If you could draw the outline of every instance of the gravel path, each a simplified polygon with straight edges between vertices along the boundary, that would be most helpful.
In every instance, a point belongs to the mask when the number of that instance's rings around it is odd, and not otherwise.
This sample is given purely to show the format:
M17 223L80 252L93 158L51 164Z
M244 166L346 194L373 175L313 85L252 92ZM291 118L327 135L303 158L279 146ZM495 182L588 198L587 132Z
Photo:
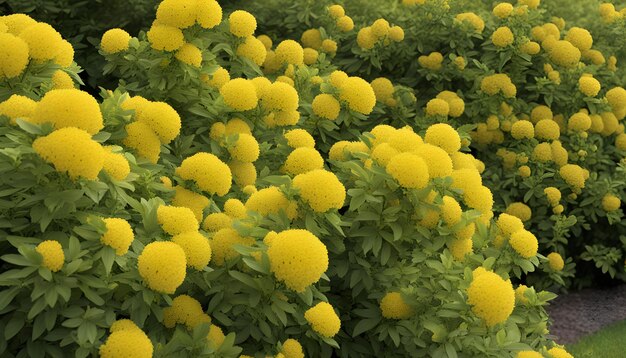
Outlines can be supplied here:
M604 289L587 289L558 296L547 309L551 320L550 333L556 337L556 342L560 344L569 344L574 343L581 337L592 333L611 323L626 319L626 284L615 287Z

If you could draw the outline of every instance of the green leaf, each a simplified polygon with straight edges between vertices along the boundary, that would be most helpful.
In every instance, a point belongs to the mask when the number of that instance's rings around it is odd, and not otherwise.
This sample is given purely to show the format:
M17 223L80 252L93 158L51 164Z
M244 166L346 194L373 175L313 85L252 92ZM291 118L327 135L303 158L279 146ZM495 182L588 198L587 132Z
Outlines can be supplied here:
M4 334L4 339L9 340L17 334L21 330L25 323L24 315L20 313L14 313L12 317L8 322L5 327Z
M380 318L368 318L370 319L365 319L361 320L356 324L353 332L352 337L355 337L376 327L380 321Z

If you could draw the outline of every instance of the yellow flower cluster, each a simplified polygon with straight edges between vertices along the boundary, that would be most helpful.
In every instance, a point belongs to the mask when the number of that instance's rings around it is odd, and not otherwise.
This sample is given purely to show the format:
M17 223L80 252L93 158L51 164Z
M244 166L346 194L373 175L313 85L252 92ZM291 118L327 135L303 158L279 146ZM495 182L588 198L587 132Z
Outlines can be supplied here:
M502 26L495 30L491 38L494 45L498 47L505 47L513 44L514 40L514 36L511 30L508 26Z
M52 163L58 172L67 172L70 178L74 180L81 177L91 180L97 179L99 173L102 169L104 164L104 150L100 144L93 140L89 134L83 130L73 127L67 127L56 130L47 136L38 138L33 142L32 146L36 153L47 162Z
M209 232L216 232L224 228L230 227L232 223L232 218L224 213L213 213L208 215L203 222L202 228Z
M192 210L197 221L200 222L203 217L203 213L204 209L208 206L210 202L208 198L203 195L196 193L192 191L188 190L181 186L177 186L173 188L175 191L175 195L172 201L172 205L180 207L186 207Z
M568 353L565 349L558 347L554 347L550 349L548 351L552 358L574 358L574 356Z
M440 116L447 117L450 111L449 104L445 100L436 98L427 102L426 109L425 111L427 115L432 116Z
M423 55L418 58L419 64L423 67L430 70L437 71L441 69L443 60L443 55L439 52L433 52L428 55Z
M331 120L335 120L339 115L341 108L339 101L332 95L323 93L317 95L314 99L311 104L314 114L322 118Z
M529 221L532 216L532 212L530 207L523 203L519 202L515 202L508 205L505 211L508 214L514 216L518 218L523 222Z
M517 91L516 87L512 82L510 78L507 74L496 74L484 77L481 82L481 90L485 93L489 95L495 95L500 92L507 98L512 98L516 96Z
M190 43L185 43L177 50L175 54L175 58L181 62L194 67L200 68L202 63L203 58L202 51L196 46Z
M245 206L241 201L237 199L232 198L227 200L224 204L223 209L226 214L233 218L242 218L246 217L247 210Z
M153 355L153 346L151 341L145 333L130 320L122 320L114 322L110 329L111 333L105 342L100 346L99 351L100 357L105 358L130 357L139 358L151 358Z
M260 66L264 63L267 56L267 50L264 45L260 40L253 36L248 36L243 43L238 46L236 51L237 55L249 59L257 65Z
M467 12L465 13L461 13L456 15L455 20L459 23L467 23L472 26L475 32L482 33L484 29L485 25L484 21L481 17L476 14L472 12Z
M247 237L245 238L240 236L237 231L231 228L224 228L217 231L210 242L212 253L211 262L218 266L223 266L226 262L234 259L240 256L238 252L234 249L234 245L239 245L250 246L254 243L254 239Z
M64 45L64 41L62 37L53 27L45 23L37 22L23 29L19 34L19 36L28 46L30 58L39 63L55 59L62 50Z
M134 234L130 225L126 220L119 218L105 218L103 220L106 226L106 232L101 236L100 241L105 245L112 247L116 251L116 255L120 256L125 255L134 239Z
M253 109L257 106L258 100L256 88L251 81L241 78L235 78L237 79L232 79L227 82L220 88L220 92L226 104L227 105L237 111L245 111Z
M403 187L410 189L420 189L426 187L430 179L429 172L429 168L423 158L418 155L408 152L393 156L389 161L386 167L388 173Z
M231 160L228 164L232 174L234 182L241 187L244 188L247 186L252 186L256 183L257 175L256 168L253 163L247 162L242 162L235 160Z
M50 271L55 272L59 271L63 266L65 260L65 256L61 245L58 241L54 240L47 240L38 244L35 249L42 257L42 265L50 270Z
M364 50L372 50L378 42L386 46L392 41L399 42L404 39L404 32L402 28L398 26L391 26L387 20L381 18L376 20L371 26L363 27L358 31L356 40L359 47Z
M449 109L448 115L451 117L460 117L464 112L465 108L465 104L463 100L456 93L449 91L441 91L435 98L441 99L447 102Z
M76 89L57 89L47 92L39 102L34 111L30 120L31 122L39 124L49 122L53 124L56 129L68 127L75 127L83 130L92 135L97 133L104 127L102 114L98 103L95 98L86 92Z
M511 130L510 132L512 137L519 140L528 139L534 138L535 134L535 130L532 122L525 120L518 120L512 124Z
M267 251L271 266L271 270L279 281L283 282L290 289L297 292L302 292L309 286L318 282L322 275L328 268L329 261L326 247L317 237L307 230L296 229L282 231L273 238L271 245Z
M443 149L448 153L452 153L457 152L461 149L461 142L460 137L457 131L451 126L447 124L442 123L438 123L430 126L425 133L424 142L430 144L437 146Z
M179 207L162 205L157 208L157 221L165 232L171 235L176 235L182 233L197 231L199 227L199 224L192 210L186 207Z
M185 252L177 243L160 241L149 243L139 256L137 265L139 273L150 289L159 292L169 294L173 294L176 290L184 281L186 274L186 259Z
M293 339L287 339L282 345L281 353L283 354L285 358L305 358L301 344L297 340Z
M149 126L143 122L138 122L136 121L125 126L126 136L123 141L124 145L135 150L138 156L146 159L153 163L157 162L159 158L161 147L161 143L159 138Z
M372 87L368 82L359 77L348 77L342 81L338 88L340 92L339 96L342 101L346 102L349 108L354 111L367 115L371 113L376 103L376 96Z
M564 267L564 261L562 257L559 253L555 252L553 252L547 255L549 262L549 264L550 268L556 271L562 271Z
M499 323L505 322L511 314L515 305L515 294L511 282L503 280L500 276L493 272L475 269L474 273L474 277L467 291L468 298L467 301L472 307L472 311L480 318L485 321L486 325L491 327Z
M287 140L287 144L292 148L298 148L302 147L315 148L315 140L308 131L298 128L294 129L288 131L283 134L284 138ZM1 109L2 104L0 104L0 112L2 114Z
M570 42L565 40L559 40L551 44L548 53L551 60L557 65L568 68L571 68L576 66L580 60L581 56L581 51L577 48Z
M606 212L610 212L615 211L619 209L621 205L621 201L620 198L612 194L606 194L602 199L602 207Z
M519 230L512 233L510 237L509 242L512 248L521 256L528 259L536 255L538 248L538 241L536 237L530 232L526 230Z
M275 51L275 61L280 65L302 65L304 62L304 51L301 45L297 42L293 40L284 40L277 45Z
M150 43L152 48L156 50L169 52L177 50L183 46L184 42L184 36L182 32L179 28L158 23L153 23L147 34L147 38Z
M252 135L244 133L240 133L238 136L237 141L231 146L227 148L232 158L240 162L250 163L256 161L260 153L259 145L256 139Z
M585 96L590 97L594 97L598 94L601 89L601 85L599 81L590 75L588 76L584 76L580 77L578 84L580 90Z
M197 270L201 270L208 265L211 258L211 248L208 239L199 232L197 231L188 231L176 235L172 237L172 241L180 246L185 253L187 266L191 267Z
M193 180L202 191L223 196L227 194L231 187L232 175L229 167L217 157L211 153L200 152L190 157L186 158L176 170L175 173L181 178L185 180Z
M535 124L534 131L536 138L542 140L555 140L559 139L560 135L560 128L557 122L552 119L541 119Z
M400 292L387 292L380 302L380 307L383 317L390 319L406 319L411 317L414 313L413 308L405 302Z
M332 305L326 302L320 302L306 311L304 315L305 318L309 323L315 332L324 337L331 338L337 334L341 326L341 322Z
M585 182L589 176L589 172L577 165L573 164L567 164L562 166L559 170L559 174L565 181L575 192L585 187Z
M259 190L251 195L248 199L245 204L246 209L254 211L264 216L271 214L276 214L283 210L286 214L288 218L293 219L297 216L297 204L289 201L287 197L282 193L278 187L273 186Z
M506 18L510 16L513 10L513 5L509 3L499 3L493 8L492 12L495 16L502 19Z
M247 11L240 10L236 10L230 14L229 19L229 29L230 33L238 37L247 38L253 35L255 30L256 30L257 24L255 17Z
M122 29L118 28L114 28L109 30L104 33L101 40L100 47L104 53L109 54L113 54L128 50L131 38L130 34Z
M196 23L202 27L208 29L215 27L222 21L222 9L216 0L162 0L157 9L156 20L161 24L179 29L187 28L192 26Z
M193 330L198 324L211 322L211 318L204 312L200 303L192 297L183 294L176 297L172 300L171 306L163 309L163 323L166 328L174 328L178 324L185 324L189 330Z
M10 118L10 124L16 124L16 119L20 118L26 121L30 121L30 118L34 112L34 111L38 103L27 97L13 94L8 99L3 102L0 102L0 115L6 116Z
M29 62L29 45L22 39L10 33L0 33L0 46L3 50L3 55L0 59L0 78L6 77L7 78L13 78L22 74Z
M261 92L260 97L262 106L268 113L265 120L268 124L281 126L294 125L298 122L300 115L298 111L299 103L299 97L295 88L288 84L279 81L272 83L267 82L266 86L258 87L257 92Z
M296 176L293 180L293 186L299 190L299 194L303 201L309 205L315 212L322 213L332 209L338 209L342 208L346 197L346 189L334 173L321 169L316 169Z
M129 175L130 171L130 166L128 161L125 156L121 153L113 153L113 147L109 146L104 147L104 160L103 167L104 171L108 173L113 179L120 181L125 179Z
M284 164L283 168L285 172L291 175L296 175L308 172L317 169L323 169L324 165L324 160L319 152L313 148L305 147L301 147L293 150L288 156Z

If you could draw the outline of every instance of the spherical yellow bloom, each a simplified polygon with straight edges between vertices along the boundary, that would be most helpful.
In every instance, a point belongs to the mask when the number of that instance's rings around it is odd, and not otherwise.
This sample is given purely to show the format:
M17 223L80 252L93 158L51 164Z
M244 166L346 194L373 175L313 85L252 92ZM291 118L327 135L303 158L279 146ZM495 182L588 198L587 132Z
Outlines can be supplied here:
M584 94L589 97L595 97L599 92L601 88L601 85L599 81L591 76L584 76L579 79L578 85L579 83L579 90Z
M421 156L409 152L405 153L401 153L391 158L388 163L386 169L387 171L402 187L410 189L420 189L426 187L429 181L429 168L425 160Z
M452 197L446 195L443 198L443 203L441 207L442 214L444 222L448 225L452 226L459 222L462 214L462 210L458 202Z
M252 36L257 26L257 22L254 16L248 12L240 10L237 10L230 14L229 19L229 31L234 35L242 38Z
M246 209L254 211L264 216L271 214L276 214L283 210L284 210L288 218L293 219L297 216L297 208L296 204L289 201L286 196L282 193L278 187L273 186L262 189L250 195L245 204Z
M528 41L521 45L520 50L524 53L528 54L529 55L535 55L539 53L541 49L540 45L536 42L532 41Z
M16 124L16 119L21 118L27 121L31 117L35 110L37 106L37 102L27 97L19 95L13 94L8 99L3 102L0 102L0 115L6 116L10 118L10 124Z
M127 137L123 141L124 145L134 149L140 157L146 158L153 163L157 162L159 157L161 145L160 139L148 125L142 122L134 122L126 125L125 129L127 133Z
M261 41L266 49L266 50L270 50L273 46L273 44L272 40L269 36L265 35L260 35L256 38L260 41Z
M200 270L207 266L211 258L211 248L207 239L199 231L191 231L178 234L172 237L172 241L180 246L185 253L187 266Z
M518 167L518 172L521 177L526 178L530 177L531 173L531 170L529 166L525 165Z
M307 147L311 148L315 148L315 140L310 133L303 129L294 129L284 133L283 135L286 140L288 145L293 148ZM1 110L0 108L0 113L2 113ZM1 103L0 106L1 109Z
M475 275L467 291L468 298L467 301L472 307L472 311L480 318L484 320L487 326L492 326L506 321L513 311L515 303L515 293L510 281L505 281L498 275L492 272L486 271L478 275Z
M615 137L615 146L618 150L622 151L626 151L626 133L622 133ZM0 108L0 112L1 114L1 110ZM1 103L0 106L1 108Z
M183 29L191 26L195 23L198 10L197 5L198 1L194 0L164 0L158 5L156 16L157 21L161 24L178 28Z
M287 339L282 345L281 353L284 355L284 358L305 358L301 344L297 340L293 339Z
M579 62L581 55L580 50L573 45L568 41L563 40L559 40L552 44L549 52L549 56L552 61L557 65L570 68L575 66Z
M522 352L518 352L515 358L542 358L544 357L541 353L533 351L520 351Z
M492 41L495 46L500 47L504 47L508 46L512 44L514 40L514 36L510 28L506 26L502 26L495 30L492 36Z
M504 235L509 236L515 232L524 230L524 226L522 220L517 217L507 213L502 213L498 218L497 225L500 230Z
M381 166L386 167L390 160L400 152L387 143L381 143L375 147L372 151L371 158L375 161Z
M224 228L230 228L233 219L225 213L213 213L208 215L207 216L202 225L203 229L210 232L216 232Z
M511 81L510 77L505 74L495 74L488 76L484 77L481 82L481 91L489 95L495 95L500 92L506 97L509 98L515 97L516 93L516 87Z
M116 321L110 326L109 331L112 333L120 331L125 331L136 330L140 328L131 320L129 319L121 319Z
M429 178L442 177L450 176L453 170L452 160L445 150L436 146L429 144L423 144L414 150L412 153L419 155L426 163L428 167Z
M234 145L228 148L229 153L233 159L243 162L253 162L257 160L260 153L259 145L256 139L250 134L240 133L238 138Z
M206 84L219 90L226 82L230 81L230 76L229 72L225 69L220 66L212 75L202 79Z
M322 41L322 45L321 47L322 51L323 51L330 54L334 54L337 52L338 46L337 42L333 40L329 39L326 39Z
M561 199L561 193L558 188L552 187L548 187L544 189L544 193L546 196L548 200L553 206L557 204L558 204Z
M593 39L591 35L588 30L578 27L573 27L569 29L565 39L571 43L582 52L590 50L593 44Z
M56 130L47 136L38 138L33 142L32 146L36 153L46 161L54 165L57 172L67 172L70 178L74 180L81 177L91 180L95 180L102 169L104 164L104 151L101 145L92 139L89 133L74 127L67 127Z
M551 354L552 358L574 358L573 355L569 354L565 349L558 347L554 347L549 350L548 351L549 354Z
M199 224L192 210L186 207L179 207L162 205L157 208L157 219L164 231L171 235L174 235L186 232L197 231L199 227Z
M621 87L615 87L609 90L608 90L606 94L606 98L609 104L614 110L619 109L626 107L626 90Z
M530 232L526 230L518 230L520 231L513 232L510 237L509 242L512 248L521 256L528 259L536 255L538 248L538 241L536 237Z
M52 81L52 89L74 89L75 87L73 79L66 72L62 70L58 70L54 72L51 79Z
M316 50L321 48L322 44L321 32L317 29L309 29L305 31L304 31L301 37L301 41L304 46L311 48L316 49Z
M247 162L243 162L235 160L231 160L228 164L232 174L234 182L241 187L244 187L250 185L254 185L257 179L257 173L256 168L253 163Z
M497 17L503 19L511 15L513 8L512 4L508 3L498 3L493 9L492 13Z
M160 241L149 243L138 257L138 270L141 276L148 285L149 288L155 291L168 294L173 294L176 290L184 281L186 274L186 261L185 252L178 244L171 242Z
M317 61L319 54L320 53L316 50L311 48L305 48L303 49L304 59L304 63L307 65L312 65Z
M564 261L560 254L556 252L553 252L547 255L549 262L549 264L550 268L556 271L562 271L564 267Z
M32 117L33 123L42 123L49 122L53 123L55 128L74 127L84 130L90 134L96 134L104 127L103 120L99 105L95 98L86 92L81 91L77 89L59 89L47 92L36 107Z
M50 270L50 271L55 272L59 271L63 266L65 260L65 256L61 245L58 241L54 240L47 240L38 244L35 249L43 258L42 265Z
M341 83L340 90L340 99L346 102L350 108L355 111L366 115L371 113L376 103L376 97L373 89L368 82L359 77L349 77Z
M537 122L534 129L536 138L543 140L557 140L560 136L560 129L558 123L551 119L542 119Z
M585 171L581 167L577 165L570 164L566 164L559 169L559 173L561 177L565 180L567 184L576 189L580 189L584 188L586 177Z
M380 307L383 317L390 319L406 319L410 317L414 314L413 308L405 302L400 292L388 292L382 299L380 303Z
M112 247L116 251L116 255L121 256L127 253L130 246L134 238L134 234L130 225L126 220L119 218L105 218L103 220L106 226L107 231L101 236L100 241L105 245Z
M276 57L279 63L284 64L302 65L304 60L304 55L302 46L298 42L291 40L285 40L278 44L275 50Z
M388 35L390 28L389 22L386 20L381 18L376 20L375 20L371 27L372 34L379 39L386 37Z
M348 16L342 16L336 20L336 24L339 29L343 32L347 32L353 30L354 28L354 24L353 19Z
M525 295L525 293L528 289L529 288L525 285L521 284L515 289L515 298L518 303L522 303L524 304L528 303L528 299Z
M213 154L201 152L190 157L186 158L176 170L176 174L185 180L191 180L195 181L199 188L204 191L221 196L226 195L230 189L232 178L231 172L228 166Z
M308 172L317 169L322 169L324 166L324 160L318 151L313 148L301 147L292 151L287 158L284 164L284 171L291 175L296 175Z
M311 105L314 113L318 116L326 119L333 120L337 118L341 109L340 104L334 96L329 94L318 94L314 99Z
M506 212L508 214L514 216L518 218L522 221L525 222L530 220L532 216L532 212L530 207L520 202L510 203L508 207L507 205Z
M108 173L113 179L120 181L126 179L130 172L130 166L128 161L125 156L121 153L113 153L111 147L104 147L104 162L103 167L104 171Z
M223 343L225 339L225 336L221 328L215 325L211 325L210 328L209 332L207 335L207 340L209 345L212 349L217 350Z
M591 118L586 113L580 112L571 116L568 121L568 129L573 131L580 132L588 130L591 126Z
M551 143L552 151L552 159L559 167L562 166L566 164L568 159L568 153L566 149L562 146L561 142L557 141L555 141Z
M61 50L63 38L61 36L53 27L46 23L39 22L24 29L18 36L28 44L29 52L29 56L33 59L39 61L44 61L53 60L60 51Z
M426 56L420 56L418 59L419 64L423 67L434 71L437 71L442 68L443 56L440 52L433 52Z
M335 4L328 7L329 14L334 18L340 18L343 16L345 16L345 12L344 8L340 5Z
M306 311L304 316L311 326L314 331L324 337L331 338L338 333L341 325L341 322L333 307L328 302L321 302Z
M451 176L453 180L452 188L459 189L463 190L465 192L482 185L482 179L478 171L472 168L462 169L453 170Z
M325 245L314 235L306 230L296 229L281 231L272 241L272 243L267 252L270 262L271 270L279 281L283 282L288 288L297 292L302 292L309 286L319 281L322 275L328 268L328 253Z
M241 201L237 199L232 198L227 200L224 204L224 212L228 215L233 218L242 218L246 217L247 210L245 206Z
M195 67L200 68L202 63L202 52L199 48L194 45L189 43L186 43L175 52L175 58L184 63Z
M182 123L179 114L170 105L164 102L148 102L143 106L141 111L136 114L136 120L147 124L158 137L161 143L165 144L169 143L179 135Z
M426 109L426 114L432 116L438 115L441 116L448 116L449 110L450 109L448 103L444 100L436 98L435 99L431 99L427 104Z
M153 355L153 346L151 341L145 333L138 328L132 329L115 330L111 333L103 345L100 346L99 351L100 357L105 358L129 357L138 358L151 358Z
M252 130L247 122L239 118L233 118L228 121L225 126L224 132L226 135L239 134L245 134L252 135Z
M184 45L184 37L182 31L178 28L160 24L153 24L147 33L147 37L153 49L163 51L175 51Z
M133 110L135 119L143 115L144 110L150 103L150 101L140 96L134 96L128 98L121 103L121 108L125 110Z
M364 50L368 50L373 49L377 41L377 37L373 33L371 27L364 27L359 30L357 34L357 44L360 48Z
M547 119L553 119L553 115L552 110L547 106L543 105L539 105L535 107L534 107L532 111L531 112L531 122L536 123L537 123L542 120Z
M28 27L37 23L37 21L33 19L29 16L24 14L16 13L18 14L14 14L2 16L0 21L6 25L8 33L18 36L22 31Z
M388 125L377 125L369 132L375 137L372 141L372 146L375 147L383 143L388 143L393 136L395 135L397 130L393 127ZM421 138L417 135L416 135L419 139L420 144L422 143ZM415 134L411 129L411 133Z
M202 195L186 189L181 186L174 187L175 195L172 201L173 206L180 207L184 207L189 208L193 212L196 219L199 223L202 219L203 215L203 211L210 203L209 199Z
M56 55L54 59L55 63L64 68L69 67L73 63L74 55L74 50L71 44L67 40L62 40L60 47L60 51Z
M220 89L220 93L223 97L225 103L230 107L236 110L241 111L251 110L257 106L258 100L256 89L253 83L243 78L238 78L227 81Z
M334 173L321 169L317 169L296 176L293 180L293 186L299 190L299 194L303 201L309 205L315 212L322 213L332 209L339 209L343 207L346 195L346 189Z
M534 137L534 128L532 122L525 120L520 120L512 124L511 134L514 138L519 140L524 139L529 139Z
M262 95L260 96L263 107L268 110L273 111L295 111L298 109L299 101L299 97L296 89L288 84L281 82L274 82L265 88Z
M621 202L620 198L612 194L606 194L602 199L602 207L605 211L609 212L618 210L621 206Z
M476 159L470 154L458 152L450 153L453 165L453 169L457 170L466 168L467 169L477 169L476 164Z
M540 143L533 149L532 158L540 162L547 162L552 160L552 149L550 144L546 142L542 143Z
M174 328L177 323L184 324L191 328L202 321L211 322L210 317L207 319L200 303L195 299L185 294L175 297L172 301L171 306L163 309L163 323L166 328Z
M129 47L129 42L131 38L130 34L124 30L119 28L115 28L109 30L104 33L101 40L100 47L102 51L108 54L112 54L127 50Z
M238 258L241 255L234 249L234 245L250 246L254 243L254 239L249 237L245 238L240 236L234 229L228 228L223 228L218 231L210 242L212 253L212 257L211 262L218 266L223 266L228 261Z
M541 0L518 0L519 5L524 5L528 7L530 9L534 9L538 8L539 5Z
M460 137L458 133L454 128L447 124L442 123L438 123L430 126L427 130L424 139L425 142L439 147L443 149L448 153L453 153L458 151L461 147L461 142Z
M465 104L463 100L455 93L450 91L441 91L436 97L436 98L445 100L449 106L449 116L454 117L460 117L463 113L465 109Z
M616 132L619 128L618 120L613 112L602 112L601 115L603 123L603 129L601 133L604 136L608 136Z
M220 24L222 20L222 9L216 0L203 0L197 1L196 22L202 27L208 29L212 28Z
M475 231L475 226L472 222L472 224L466 226L465 228L458 231L454 234L458 237L448 245L451 253L455 260L459 261L463 261L466 255L472 253L473 247L473 242L471 238Z
M394 88L392 83L388 78L380 77L375 79L371 82L371 86L374 91L377 101L381 102L385 102L387 99L392 98L394 92Z
M461 13L456 15L455 20L459 22L466 22L470 24L474 29L477 33L482 33L484 29L485 25L484 21L477 14L470 12L466 12L468 13Z

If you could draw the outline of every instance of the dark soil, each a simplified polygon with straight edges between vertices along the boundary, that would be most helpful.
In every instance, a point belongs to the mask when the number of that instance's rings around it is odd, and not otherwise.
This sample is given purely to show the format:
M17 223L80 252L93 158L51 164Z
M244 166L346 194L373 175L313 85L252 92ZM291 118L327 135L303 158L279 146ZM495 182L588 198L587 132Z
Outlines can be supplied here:
M547 310L552 323L549 328L550 334L556 337L555 341L560 344L571 344L576 342L582 337L595 332L609 324L626 319L626 284L609 288L591 288L558 296L550 305Z

